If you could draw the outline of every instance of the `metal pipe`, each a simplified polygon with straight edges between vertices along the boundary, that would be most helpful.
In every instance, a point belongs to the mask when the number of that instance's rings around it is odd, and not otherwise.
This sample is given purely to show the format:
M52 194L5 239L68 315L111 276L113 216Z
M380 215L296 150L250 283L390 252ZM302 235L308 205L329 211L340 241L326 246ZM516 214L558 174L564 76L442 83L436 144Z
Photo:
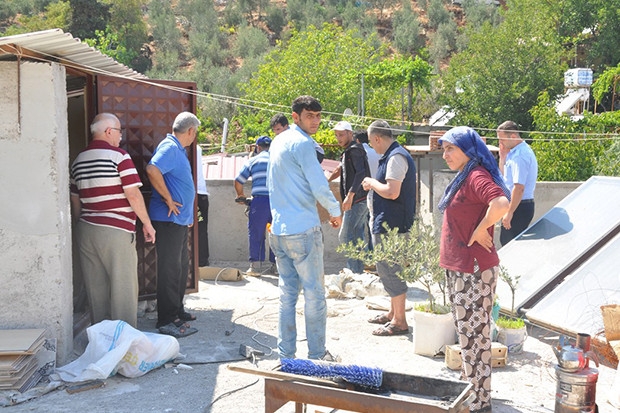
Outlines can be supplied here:
M225 153L225 148L227 139L228 127L229 121L227 118L223 118L223 123L224 121L222 135L222 140L220 152L223 153Z
M583 333L578 333L576 340L576 347L582 349L584 354L590 351L591 343L591 337L589 334ZM587 356L584 368L589 368L589 359Z

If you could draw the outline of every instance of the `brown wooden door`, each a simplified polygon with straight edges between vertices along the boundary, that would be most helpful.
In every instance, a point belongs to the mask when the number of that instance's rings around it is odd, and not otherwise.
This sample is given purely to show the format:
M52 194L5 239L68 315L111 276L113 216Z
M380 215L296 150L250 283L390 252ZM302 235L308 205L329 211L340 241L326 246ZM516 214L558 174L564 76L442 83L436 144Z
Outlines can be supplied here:
M195 113L196 108L195 83L153 80L145 81L104 76L96 76L96 95L97 113L104 112L114 113L120 120L124 131L121 147L129 152L144 185L141 189L147 206L151 198L152 188L146 174L145 169L160 141L171 131L174 119L180 112L187 111ZM157 277L156 252L154 244L146 244L143 238L141 226L138 220L137 237L139 292L140 299L148 299L155 298ZM198 291L198 225L194 225L189 232L189 259L188 293ZM194 174L196 180L196 150L194 142L187 150ZM197 210L195 206L194 211L194 222L197 223Z

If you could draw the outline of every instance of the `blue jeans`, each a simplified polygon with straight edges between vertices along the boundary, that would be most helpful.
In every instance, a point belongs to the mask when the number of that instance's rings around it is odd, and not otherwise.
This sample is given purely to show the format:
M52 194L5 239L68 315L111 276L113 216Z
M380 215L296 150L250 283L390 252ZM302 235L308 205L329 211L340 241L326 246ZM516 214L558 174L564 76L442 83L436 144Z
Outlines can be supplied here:
M368 210L366 202L364 201L353 204L350 210L344 212L341 228L339 234L339 241L342 245L352 241L355 243L359 239L365 240L365 233L368 228ZM353 273L362 274L364 269L364 264L362 261L349 258L347 260L347 266Z
M278 236L270 233L270 244L276 256L279 279L280 298L278 344L280 358L295 358L296 348L296 313L295 309L299 294L303 287L305 304L304 309L305 324L309 359L319 359L325 355L326 329L326 320L327 312L324 285L323 238L321 228L317 226L299 234Z

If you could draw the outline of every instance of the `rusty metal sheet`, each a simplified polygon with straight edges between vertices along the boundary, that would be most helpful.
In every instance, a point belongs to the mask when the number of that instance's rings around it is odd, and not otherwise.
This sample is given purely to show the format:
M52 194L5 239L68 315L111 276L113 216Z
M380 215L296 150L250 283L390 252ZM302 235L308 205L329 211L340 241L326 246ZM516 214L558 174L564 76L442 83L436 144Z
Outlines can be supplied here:
M171 130L174 119L182 111L196 112L195 83L187 82L152 80L141 82L129 79L106 76L96 76L97 111L113 113L119 118L124 129L124 133L121 147L129 152L143 183L142 192L147 206L150 199L152 189L145 170L157 145ZM154 298L156 294L157 267L155 246L144 242L141 225L138 220L136 231L137 239L139 294L140 299ZM190 260L187 293L198 291L198 250L197 246L198 226L194 225L190 230L188 239ZM196 152L195 143L188 148L188 155L195 175ZM197 212L195 208L193 220L197 221Z

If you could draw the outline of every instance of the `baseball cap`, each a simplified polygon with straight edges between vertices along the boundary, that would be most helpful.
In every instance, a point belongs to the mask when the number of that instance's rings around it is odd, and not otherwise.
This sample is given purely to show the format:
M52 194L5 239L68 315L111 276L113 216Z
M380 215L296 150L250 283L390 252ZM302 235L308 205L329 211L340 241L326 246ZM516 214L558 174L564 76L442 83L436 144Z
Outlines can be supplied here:
M346 121L340 121L334 126L333 130L338 131L343 131L347 130L348 131L352 131L352 127L350 123Z
M267 136L262 136L258 138L255 145L264 147L266 146L270 146L272 139Z
M272 139L267 136L260 136L256 141L255 147L254 149L254 153L257 153L258 151L257 149L259 146L263 148L269 148L270 145L272 141Z

